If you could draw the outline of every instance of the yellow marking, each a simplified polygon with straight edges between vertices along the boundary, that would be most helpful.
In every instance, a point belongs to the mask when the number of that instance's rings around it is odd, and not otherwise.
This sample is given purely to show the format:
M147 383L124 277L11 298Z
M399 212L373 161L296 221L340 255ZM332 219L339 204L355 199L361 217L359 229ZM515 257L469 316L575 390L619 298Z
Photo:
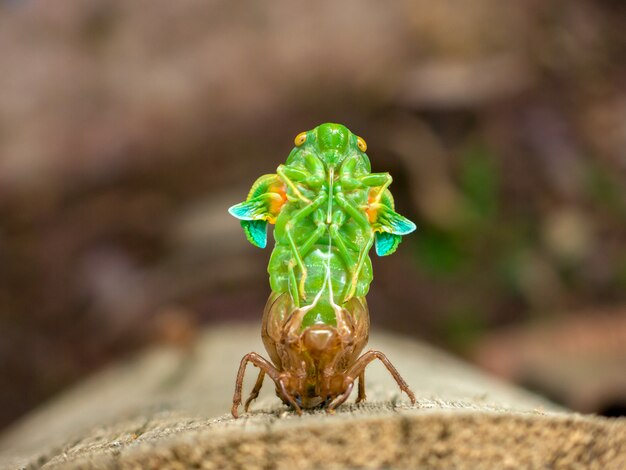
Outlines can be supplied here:
M364 139L358 136L357 137L357 145L360 151L365 152L367 149L367 145Z
M305 143L307 138L307 132L301 132L295 137L294 141L295 145L299 147Z
M372 188L369 193L368 200L368 204L366 210L367 215L369 223L374 223L377 219L378 214L378 210L380 206L380 202L379 204L381 193L376 192L375 188Z
M267 219L270 224L275 224L276 218L280 212L282 208L287 201L287 197L285 185L281 183L275 183L270 185L267 191L274 194L277 196L273 196L269 208L269 216Z

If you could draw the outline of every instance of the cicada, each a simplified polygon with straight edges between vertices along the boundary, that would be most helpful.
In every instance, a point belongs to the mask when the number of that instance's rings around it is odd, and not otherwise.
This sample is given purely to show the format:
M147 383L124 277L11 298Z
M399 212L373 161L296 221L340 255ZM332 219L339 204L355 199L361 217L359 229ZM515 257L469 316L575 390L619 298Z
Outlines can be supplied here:
M374 277L369 252L373 245L378 256L393 254L403 237L416 229L415 224L394 211L394 200L389 189L392 179L389 173L372 173L366 142L342 125L327 123L295 136L295 146L284 164L280 164L275 173L262 176L254 183L245 201L230 208L229 213L239 219L248 240L257 247L267 247L267 224L274 224L275 245L269 261L268 270L272 292L265 307L262 324L262 340L272 362L253 352L243 357L238 371L232 409L233 416L237 417L241 402L244 372L249 361L261 370L244 409L258 396L266 374L275 382L277 396L300 415L303 408L325 407L329 413L348 399L358 378L358 402L365 399L365 367L375 359L379 359L414 404L416 398L397 370L381 351L370 350L360 355L367 343L369 332L369 314L365 296Z

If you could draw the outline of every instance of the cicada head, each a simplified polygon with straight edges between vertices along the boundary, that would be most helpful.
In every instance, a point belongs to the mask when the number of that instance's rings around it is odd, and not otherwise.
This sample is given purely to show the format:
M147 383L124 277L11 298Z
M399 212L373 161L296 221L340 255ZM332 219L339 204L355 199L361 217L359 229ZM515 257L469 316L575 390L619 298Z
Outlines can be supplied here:
M364 140L354 134L347 128L341 124L329 123L325 123L320 125L312 130L299 133L294 140L296 146L292 152L287 162L288 164L298 160L300 156L306 153L313 153L322 161L327 169L333 168L337 168L351 155L358 154L363 161L363 167L369 172L369 161L365 153L367 146Z
M319 156L328 168L333 167L338 167L346 157L350 142L351 132L345 126L338 124L332 124L328 123L318 126L316 130L317 138L317 144Z

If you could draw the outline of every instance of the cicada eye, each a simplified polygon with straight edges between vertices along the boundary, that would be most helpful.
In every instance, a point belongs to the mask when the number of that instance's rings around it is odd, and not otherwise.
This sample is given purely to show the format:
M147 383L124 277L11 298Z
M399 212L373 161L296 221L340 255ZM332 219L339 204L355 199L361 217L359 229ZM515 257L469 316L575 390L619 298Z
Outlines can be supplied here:
M296 146L300 146L304 144L306 142L307 136L307 132L301 132L295 137L294 141Z
M364 139L360 137L357 136L357 145L360 151L365 152L367 149L367 145Z

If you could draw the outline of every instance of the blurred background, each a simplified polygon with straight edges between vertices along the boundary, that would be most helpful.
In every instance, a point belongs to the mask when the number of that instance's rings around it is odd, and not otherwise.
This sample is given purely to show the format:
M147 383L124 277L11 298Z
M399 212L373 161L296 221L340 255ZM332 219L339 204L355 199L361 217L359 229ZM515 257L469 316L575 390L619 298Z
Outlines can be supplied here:
M374 171L391 171L398 211L418 223L418 231L406 238L394 256L374 260L375 279L368 299L374 326L424 339L577 410L614 416L626 414L626 21L626 2L579 0L504 2L495 0L377 1L243 1L1 0L0 5L0 428L86 375L149 344L187 346L199 328L220 322L259 321L269 290L266 268L270 252L248 245L238 223L225 210L243 199L256 176L274 171L292 149L294 136L323 122L340 122L365 139Z

